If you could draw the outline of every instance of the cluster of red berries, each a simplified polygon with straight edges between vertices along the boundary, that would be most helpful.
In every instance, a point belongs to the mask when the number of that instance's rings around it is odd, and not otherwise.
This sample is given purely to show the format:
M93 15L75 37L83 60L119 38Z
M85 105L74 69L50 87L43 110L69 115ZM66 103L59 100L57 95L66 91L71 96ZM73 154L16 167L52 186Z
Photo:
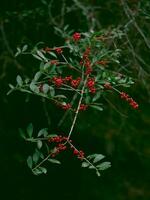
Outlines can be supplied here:
M49 138L48 141L48 142L52 143L51 142L61 143L59 142L65 142L67 139L68 138L63 136L59 135L61 136L57 136Z
M87 88L88 87L90 92L93 93L97 92L96 91L95 84L95 79L93 78L88 78L87 84Z
M81 103L79 110L81 111L85 111L87 109L88 105L82 104Z
M67 76L64 78L63 79L60 75L59 77L53 77L53 81L55 85L55 86L60 87L61 87L63 83L70 82L70 84L73 88L77 88L79 85L81 81L81 78L79 77L76 79L72 79L72 76Z
M138 102L136 102L127 94L123 92L121 92L120 95L120 97L128 102L129 102L130 106L135 109L136 109L140 106L136 103Z
M78 159L83 160L85 155L83 151L81 150L78 151L75 147L71 147L73 150L73 154L77 156Z
M62 77L53 77L53 81L54 83L57 87L61 87L63 83L63 81Z
M53 142L58 143L55 148L53 154L52 152L51 157L55 157L57 155L61 152L65 150L67 149L65 148L67 148L65 144L63 144L61 143L67 141L67 137L60 136L56 136L56 137L49 138L48 141L49 143Z
M65 142L66 142L68 138L63 136L57 136L55 137L49 138L48 142L50 143L52 142L57 143L56 147L55 147L54 151L51 155L51 157L55 157L57 155L61 152L67 149L66 144L65 146ZM78 151L73 145L71 145L71 149L73 149L73 154L77 156L79 158L77 159L83 160L84 158L84 152L82 150ZM70 143L73 141L69 140Z
M80 40L81 36L81 34L77 32L76 31L73 35L73 40L77 42L78 41Z
M89 58L89 56L91 49L89 46L88 48L86 48L85 52L84 52L82 60L81 59L80 64L85 66L86 68L85 74L87 74L85 75L91 74L92 70L91 66L91 62Z

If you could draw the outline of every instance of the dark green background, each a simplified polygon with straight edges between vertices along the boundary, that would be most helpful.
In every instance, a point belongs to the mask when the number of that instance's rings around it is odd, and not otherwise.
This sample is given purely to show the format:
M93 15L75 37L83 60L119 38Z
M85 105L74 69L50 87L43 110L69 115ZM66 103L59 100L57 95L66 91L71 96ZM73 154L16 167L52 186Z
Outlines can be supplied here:
M150 112L149 79L150 64L149 55L150 51L134 24L131 24L127 33L131 41L137 56L136 58L132 55L131 48L126 39L116 40L118 47L122 49L123 54L121 61L123 65L130 63L128 70L129 75L136 79L136 83L131 89L125 90L137 100L140 105L139 111L132 110L115 95L108 93L107 98L117 107L120 112L128 116L124 117L117 112L106 101L103 113L87 111L79 116L77 130L80 134L73 136L74 142L88 154L93 153L103 153L112 163L112 167L104 172L99 179L90 171L80 168L80 162L69 153L63 154L59 158L62 162L62 166L47 165L48 169L48 174L37 177L32 175L26 164L26 157L33 151L32 147L21 139L18 132L18 127L25 128L31 121L34 125L36 130L48 126L41 99L36 97L30 97L30 101L26 102L26 95L16 92L9 96L5 96L8 90L8 83L15 83L16 74L25 75L31 77L38 67L38 63L28 56L15 58L13 56L17 47L26 44L32 46L41 41L45 42L47 46L63 44L63 40L54 33L54 26L58 26L61 28L67 24L76 31L88 31L93 26L93 30L99 30L103 28L110 30L114 27L120 26L124 26L129 20L125 14L121 2L116 0L102 1L91 0L81 1L84 8L76 5L72 0L64 1L55 0L52 5L52 13L56 20L56 25L48 13L48 5L50 1L47 0L47 5L38 0L27 1L11 0L5 0L0 7L0 23L1 27L0 34L0 49L1 53L0 58L0 181L1 179L0 191L1 199L13 199L17 200L36 199L65 199L78 200L82 199L105 200L146 200L150 199L149 185L150 179L149 167L150 167L150 144L149 140L150 120L149 116ZM136 21L148 40L150 37L150 32L149 27L150 19L148 15L142 13L149 13L150 9L150 3L144 1L126 1L128 5L136 14ZM51 117L53 127L56 125L61 113L56 114L54 107L47 103L46 105ZM63 5L65 6L65 16L60 16L60 12ZM147 64L142 63L138 58L142 58ZM93 25L91 15L95 20ZM94 10L95 6L101 7ZM66 13L71 8L70 12Z

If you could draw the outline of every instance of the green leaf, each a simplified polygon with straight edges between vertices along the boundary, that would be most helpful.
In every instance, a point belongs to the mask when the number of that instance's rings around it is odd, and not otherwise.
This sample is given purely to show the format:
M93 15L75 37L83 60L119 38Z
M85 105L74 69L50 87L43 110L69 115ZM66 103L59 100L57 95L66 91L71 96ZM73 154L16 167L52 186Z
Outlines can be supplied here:
M42 58L45 62L48 62L48 60L41 51L37 50L37 55Z
M38 161L40 157L40 154L38 150L36 149L34 154L33 155L33 162L36 164Z
M47 169L43 167L39 167L37 168L32 171L34 175L39 175L44 173L45 175L47 173Z
M99 106L95 105L91 105L89 106L99 111L103 111L103 108Z
M109 162L104 162L96 166L99 170L105 170L111 167L111 163Z
M37 136L39 137L42 136L46 137L48 134L47 128L44 128L39 131Z
M96 170L96 174L99 178L101 176L100 172Z
M47 173L47 169L43 167L39 167L38 169L43 173L46 174Z
M9 84L9 87L12 89L16 88L11 84Z
M44 94L47 94L49 90L49 85L48 84L44 84L43 86L43 90Z
M51 51L47 53L54 57L57 58L57 55L53 52L52 53Z
M30 87L31 91L36 92L34 93L39 93L39 89L36 85L34 81L33 80L30 84Z
M92 102L93 102L97 101L100 97L101 96L101 92L99 92L101 91L97 92L95 96L93 97Z
M16 80L19 86L22 86L23 85L23 81L20 75L19 74L16 78Z
M48 63L44 64L43 69L46 70L49 68L50 68L50 62L46 62Z
M39 70L35 75L34 77L34 81L38 81L42 74Z
M82 163L81 167L85 167L83 168L88 167L89 167L90 164L87 162L82 162Z
M94 157L93 163L95 163L103 159L104 157L105 159L105 156L101 154L96 154L95 159Z
M68 98L64 95L56 95L55 98L61 98L65 99Z
M51 97L54 97L55 93L55 91L53 87L51 86L49 86L50 92Z
M20 135L23 139L26 139L25 132L21 129L19 127L19 131Z
M33 163L32 158L30 155L27 159L27 164L29 168L32 168Z
M39 56L35 55L37 54L32 54L32 56L41 61L43 61L43 59Z
M43 144L41 140L39 140L38 139L37 144L38 149L41 149Z
M27 50L28 46L29 45L24 45L22 49L22 52L25 52Z
M32 137L33 131L33 127L32 123L30 123L27 128L27 133L30 139Z
M50 161L52 163L56 164L60 164L62 163L58 160L49 158L48 161Z

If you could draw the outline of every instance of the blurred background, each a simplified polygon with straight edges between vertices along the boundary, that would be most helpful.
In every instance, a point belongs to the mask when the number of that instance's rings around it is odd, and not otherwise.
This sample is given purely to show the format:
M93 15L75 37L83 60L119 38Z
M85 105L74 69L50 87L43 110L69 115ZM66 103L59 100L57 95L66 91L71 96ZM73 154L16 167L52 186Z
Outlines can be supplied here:
M27 200L34 199L46 199L97 200L101 199L106 200L146 200L150 199L150 192L149 188L150 178L150 133L150 56L150 1L146 0L111 0L107 1L99 0L61 0L5 0L0 7L0 98L0 165L1 195L3 199ZM26 164L26 157L32 153L32 145L24 142L19 135L18 128L25 128L31 121L37 130L41 128L48 127L48 123L45 108L50 114L52 126L55 126L59 117L54 108L46 102L42 102L40 98L32 96L28 102L27 95L17 92L8 96L6 95L9 89L8 84L15 84L17 74L25 76L32 77L33 73L39 68L38 64L34 59L29 56L20 56L16 58L14 56L17 47L27 44L31 47L40 41L45 43L48 46L58 46L64 43L61 36L56 35L54 27L58 27L62 30L65 25L69 25L70 30L81 32L105 30L114 32L113 36L110 42L117 48L121 49L121 67L117 70L130 75L134 79L136 83L133 87L125 90L140 104L139 110L135 111L119 99L116 95L110 94L106 96L104 111L100 113L95 111L88 111L79 117L77 130L80 134L74 136L74 140L78 146L88 154L95 153L101 153L107 156L107 160L112 161L112 167L104 172L99 179L90 171L81 168L78 160L74 158L69 154L63 154L59 157L62 162L61 166L48 165L48 174L36 177L31 173Z

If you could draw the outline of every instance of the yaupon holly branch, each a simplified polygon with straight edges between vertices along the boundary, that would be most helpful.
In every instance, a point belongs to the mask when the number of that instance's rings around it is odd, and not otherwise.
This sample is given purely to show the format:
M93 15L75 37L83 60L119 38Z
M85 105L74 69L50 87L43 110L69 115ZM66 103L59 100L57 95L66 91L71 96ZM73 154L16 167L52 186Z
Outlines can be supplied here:
M33 132L33 127L31 124L27 129L27 134L21 132L25 140L38 143L33 156L29 156L27 160L28 165L32 170L34 174L46 173L47 171L43 164L48 161L58 164L60 164L59 160L54 159L58 154L70 148L76 156L82 161L82 167L86 167L90 169L95 169L98 176L100 175L100 171L110 167L110 162L106 162L98 163L105 157L100 154L94 154L86 157L85 154L82 150L78 150L72 143L71 137L74 132L74 128L80 112L92 108L100 111L104 110L100 101L104 94L108 90L119 93L121 98L127 101L134 109L138 109L138 104L124 92L120 91L120 87L129 86L134 83L131 78L112 70L111 64L118 64L118 54L119 50L110 50L105 41L98 39L103 36L99 33L76 33L71 36L66 34L65 45L60 47L44 47L40 48L36 47L31 51L27 51L27 46L19 49L16 55L23 54L30 54L40 61L40 69L34 76L32 80L28 79L23 80L18 74L17 79L17 86L10 85L11 90L9 92L16 90L40 96L40 97L48 99L58 107L64 110L64 114L57 126L61 126L65 121L66 117L69 112L72 112L74 116L72 120L71 125L68 129L68 133L62 134L61 132L51 136L45 128L39 131L37 138L33 138L32 134Z

